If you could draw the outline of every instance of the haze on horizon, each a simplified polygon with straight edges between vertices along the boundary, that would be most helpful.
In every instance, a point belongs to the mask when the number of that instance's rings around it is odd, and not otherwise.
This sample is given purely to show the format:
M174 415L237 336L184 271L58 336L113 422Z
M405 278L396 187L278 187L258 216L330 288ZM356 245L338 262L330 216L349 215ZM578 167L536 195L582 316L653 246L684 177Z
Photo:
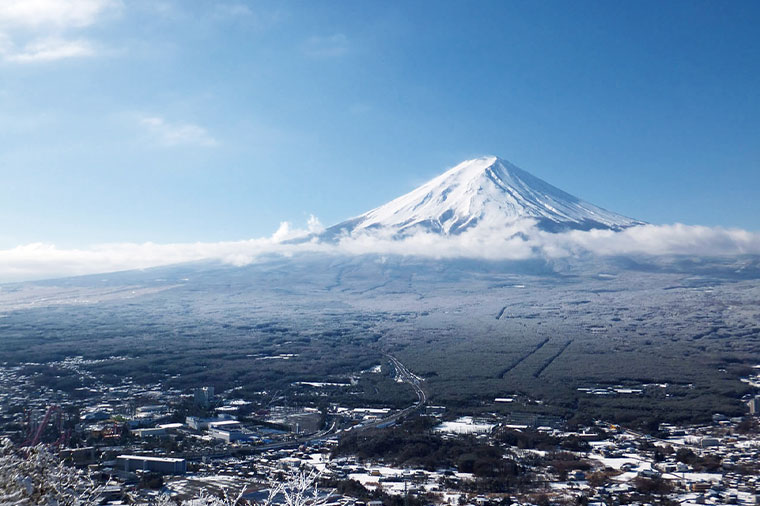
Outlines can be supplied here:
M481 2L473 5L448 2L374 4L291 2L155 2L107 0L10 0L0 5L0 190L0 282L152 266L211 257L241 265L269 252L292 254L294 247L282 242L356 216L409 191L463 160L493 153L593 205L657 225L634 232L534 236L530 245L457 239L438 246L440 256L500 250L503 257L523 257L526 246L533 254L616 253L759 254L760 172L760 39L756 36L760 7L754 2L588 3ZM428 251L430 238L423 234L402 245L378 237L342 243L340 252L409 253ZM309 244L299 250L334 252L334 246Z

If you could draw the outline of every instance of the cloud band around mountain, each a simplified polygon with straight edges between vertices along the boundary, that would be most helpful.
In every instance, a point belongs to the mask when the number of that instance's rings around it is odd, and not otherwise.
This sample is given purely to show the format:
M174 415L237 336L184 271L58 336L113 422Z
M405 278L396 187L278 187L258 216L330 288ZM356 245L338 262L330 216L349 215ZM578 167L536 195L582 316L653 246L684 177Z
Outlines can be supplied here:
M214 260L237 266L249 265L271 255L293 256L302 253L319 253L333 255L362 255L369 254L411 256L438 259L468 258L494 260L519 260L535 258L566 258L587 254L607 256L628 255L674 255L733 256L760 253L760 234L743 230L678 224L666 225L642 225L619 231L606 230L574 231L551 233L538 230L532 220L523 220L501 228L477 227L457 235L443 236L421 230L413 231L401 239L379 231L355 233L330 241L318 239L322 226L312 216L306 229L295 229L285 221L271 237L236 241L157 244L152 242L103 244L81 249L63 249L51 244L34 243L0 251L0 282L7 282L141 269L193 261Z

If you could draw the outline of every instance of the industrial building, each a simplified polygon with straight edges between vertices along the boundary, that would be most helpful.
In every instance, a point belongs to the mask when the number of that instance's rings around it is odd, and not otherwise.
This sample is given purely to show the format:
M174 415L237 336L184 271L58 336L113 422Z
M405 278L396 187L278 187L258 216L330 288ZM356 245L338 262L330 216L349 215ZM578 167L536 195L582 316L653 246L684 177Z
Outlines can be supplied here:
M175 458L134 455L119 455L117 458L118 465L126 472L133 472L139 470L155 472L166 474L184 474L187 468L185 459Z
M228 443L248 438L245 434L239 430L232 429L218 428L209 428L209 434L216 439L222 440Z
M232 416L224 414L214 418L202 418L190 416L186 417L186 425L191 429L199 431L204 430L209 428L211 423L222 422L232 420Z

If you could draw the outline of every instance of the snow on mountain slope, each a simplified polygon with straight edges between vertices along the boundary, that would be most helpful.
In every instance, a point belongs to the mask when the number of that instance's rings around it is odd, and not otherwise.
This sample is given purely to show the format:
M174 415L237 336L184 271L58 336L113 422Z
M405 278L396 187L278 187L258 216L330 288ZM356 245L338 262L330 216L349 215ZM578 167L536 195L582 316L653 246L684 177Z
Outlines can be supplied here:
M329 235L359 231L387 230L399 235L421 227L429 231L446 235L455 235L474 227L486 226L493 228L511 225L521 220L533 219L541 230L554 232L572 229L587 230L597 228L617 230L644 223L612 212L579 199L551 185L506 161L492 156L465 161L407 194L359 216L327 229Z

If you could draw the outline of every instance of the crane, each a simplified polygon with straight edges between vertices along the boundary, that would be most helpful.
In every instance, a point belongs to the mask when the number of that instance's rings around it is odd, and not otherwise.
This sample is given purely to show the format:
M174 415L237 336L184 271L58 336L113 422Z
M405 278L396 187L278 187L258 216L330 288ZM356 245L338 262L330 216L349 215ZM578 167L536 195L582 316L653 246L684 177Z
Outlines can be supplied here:
M24 442L22 446L35 446L39 443L43 433L53 414L58 413L59 427L61 423L62 412L60 407L55 405L48 406L48 408L40 424L37 426L36 431L30 432L29 438Z

